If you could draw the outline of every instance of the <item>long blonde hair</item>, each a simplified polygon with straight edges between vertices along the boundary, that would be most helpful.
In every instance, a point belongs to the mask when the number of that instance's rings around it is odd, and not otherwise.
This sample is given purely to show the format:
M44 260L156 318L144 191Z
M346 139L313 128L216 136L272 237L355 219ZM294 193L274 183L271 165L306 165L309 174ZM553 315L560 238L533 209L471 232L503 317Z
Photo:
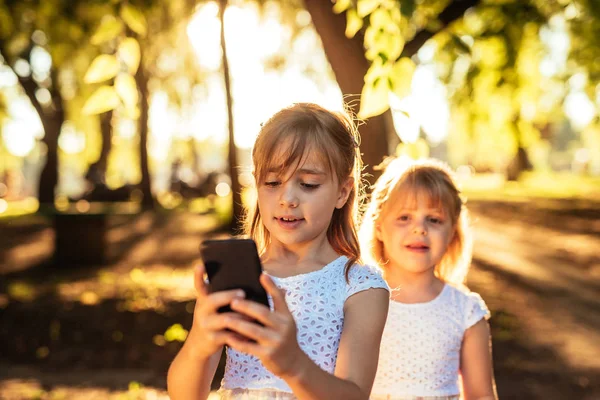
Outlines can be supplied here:
M362 165L359 149L359 138L357 129L349 115L331 112L317 105L309 103L299 103L275 113L262 127L252 150L253 172L257 188L264 181L269 170L275 167L287 172L291 167L293 173L309 150L320 158L331 174L335 174L340 185L349 178L353 178L353 186L346 202L342 208L334 210L327 232L329 242L337 253L348 257L346 268L346 277L352 264L360 261L360 248L356 229L359 204L361 196L360 187L360 176ZM254 239L261 254L265 251L270 242L270 232L264 227L257 201L245 210L244 233ZM282 165L275 157L277 147L284 143L288 146Z
M460 285L464 284L472 258L472 237L467 208L461 197L453 172L448 165L438 160L432 159L413 160L406 158L389 158L382 164L385 168L383 173L374 185L371 200L364 214L360 231L360 238L363 257L366 262L384 269L387 262L384 255L383 242L376 237L376 228L382 218L388 210L387 204L394 204L409 196L426 195L432 205L444 211L445 215L450 219L455 231L454 235L439 263L435 267L434 272L437 277L445 282Z

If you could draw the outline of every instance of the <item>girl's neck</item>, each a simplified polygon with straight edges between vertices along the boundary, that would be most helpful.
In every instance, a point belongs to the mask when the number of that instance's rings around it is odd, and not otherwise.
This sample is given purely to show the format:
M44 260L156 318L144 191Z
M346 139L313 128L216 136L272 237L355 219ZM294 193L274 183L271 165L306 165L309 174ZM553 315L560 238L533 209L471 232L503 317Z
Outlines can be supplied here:
M340 256L333 248L325 236L322 240L314 240L305 244L294 246L289 246L277 241L273 241L268 245L266 250L262 257L262 261L265 271L272 275L279 277L285 277L315 271L335 260Z
M402 303L421 303L430 301L436 298L440 293L444 286L444 282L437 278L434 274L433 269L419 273L414 273L403 270L400 268L389 265L384 268L384 276L391 290L391 299Z

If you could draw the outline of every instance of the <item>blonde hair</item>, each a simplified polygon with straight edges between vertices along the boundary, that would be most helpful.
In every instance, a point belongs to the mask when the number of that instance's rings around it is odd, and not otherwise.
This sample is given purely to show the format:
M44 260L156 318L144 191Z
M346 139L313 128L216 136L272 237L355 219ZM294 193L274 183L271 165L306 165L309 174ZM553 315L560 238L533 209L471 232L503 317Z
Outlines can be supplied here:
M257 187L262 183L271 169L278 168L285 172L291 168L294 172L303 158L309 150L317 155L331 174L337 177L338 184L342 185L348 178L353 178L353 186L346 202L342 208L334 210L327 232L329 242L337 253L348 257L346 268L346 277L352 264L360 261L360 248L356 229L359 204L361 196L360 187L360 176L362 165L359 149L359 139L358 132L350 116L342 113L333 113L317 105L309 103L298 103L275 113L262 127L252 150L253 172ZM261 254L265 251L270 241L270 232L264 227L257 201L245 210L244 233L254 239ZM277 149L283 142L288 146L285 153L283 162L273 157Z
M416 198L418 194L425 194L431 204L442 210L449 219L455 229L455 233L442 258L434 270L435 275L443 281L457 285L463 285L466 278L471 261L472 253L472 237L469 223L468 210L461 198L454 175L449 166L441 161L433 159L412 160L408 158L389 158L382 164L385 168L383 173L374 185L371 200L365 212L360 230L360 235L363 257L366 262L384 269L387 262L384 258L383 242L376 237L376 228L382 218L388 210L387 204L394 204L410 195Z

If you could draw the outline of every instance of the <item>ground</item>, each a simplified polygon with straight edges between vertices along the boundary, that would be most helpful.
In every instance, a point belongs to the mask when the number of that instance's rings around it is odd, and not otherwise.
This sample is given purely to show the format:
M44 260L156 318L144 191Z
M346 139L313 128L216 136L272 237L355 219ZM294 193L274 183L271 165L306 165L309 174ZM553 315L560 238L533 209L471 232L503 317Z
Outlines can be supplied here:
M145 213L127 217L110 217L108 233L108 261L101 265L68 267L54 263L50 258L54 235L46 217L31 217L0 220L0 399L166 399L165 376L169 363L175 355L190 324L193 299L191 271L200 241L216 228L216 221L208 215ZM478 201L470 203L476 235L475 256L468 283L471 289L481 294L491 309L495 375L500 399L600 399L600 203L558 200L513 202ZM83 245L75 238L73 246Z

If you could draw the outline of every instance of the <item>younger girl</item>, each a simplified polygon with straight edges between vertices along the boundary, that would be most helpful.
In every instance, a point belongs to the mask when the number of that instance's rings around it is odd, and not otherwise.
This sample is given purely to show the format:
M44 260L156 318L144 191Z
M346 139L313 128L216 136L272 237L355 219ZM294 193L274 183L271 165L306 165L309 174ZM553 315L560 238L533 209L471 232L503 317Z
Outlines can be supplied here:
M356 264L360 254L354 223L358 205L360 162L356 131L350 120L312 104L297 104L275 114L262 128L254 146L252 155L257 192L257 205L247 212L246 233L256 241L265 273L260 280L272 299L272 309L244 299L242 292L233 291L208 294L202 278L204 270L198 267L195 279L198 294L193 324L186 342L172 364L168 376L168 390L172 400L206 398L223 346L227 346L226 370L219 393L223 399L367 399L375 376L380 341L387 313L389 294L386 283L377 271ZM219 314L215 311L228 303L235 312Z
M471 238L467 211L450 170L445 164L431 159L418 161L396 159L391 161L375 185L371 201L365 215L360 234L363 253L367 262L380 267L391 289L389 312L382 340L377 374L372 393L372 399L459 399L461 375L464 399L496 399L491 360L490 335L487 320L490 314L481 297L462 286L471 260Z

